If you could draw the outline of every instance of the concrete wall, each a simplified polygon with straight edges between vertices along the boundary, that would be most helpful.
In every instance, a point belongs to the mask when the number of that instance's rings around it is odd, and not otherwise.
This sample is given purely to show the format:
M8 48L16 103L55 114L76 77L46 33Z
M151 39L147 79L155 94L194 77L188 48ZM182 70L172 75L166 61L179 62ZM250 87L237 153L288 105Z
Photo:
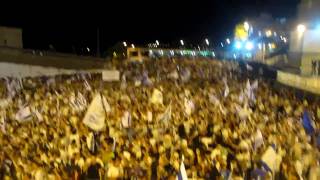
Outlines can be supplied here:
M21 49L11 48L6 48L2 47L0 50L0 62L4 62L20 64L33 65L48 67L62 68L69 69L86 69L105 68L108 64L106 59L99 58L86 56L77 56L70 54L54 53L43 51L38 51Z
M307 76L313 75L312 74L312 61L319 61L320 63L320 53L305 53L302 55L301 68L301 74Z
M83 72L102 73L103 69L93 69L87 70L89 69L84 70L78 69L70 70L72 69L66 69L47 67L37 66L21 64L10 63L0 62L0 77L20 77L18 78L27 77L50 76L74 74Z
M280 71L278 71L277 74L277 81L285 85L286 85L300 89L311 92L311 93L320 94L320 78L318 77L305 77L293 74L287 73Z
M10 47L17 48L23 48L22 34L22 30L18 28L0 27L0 46Z

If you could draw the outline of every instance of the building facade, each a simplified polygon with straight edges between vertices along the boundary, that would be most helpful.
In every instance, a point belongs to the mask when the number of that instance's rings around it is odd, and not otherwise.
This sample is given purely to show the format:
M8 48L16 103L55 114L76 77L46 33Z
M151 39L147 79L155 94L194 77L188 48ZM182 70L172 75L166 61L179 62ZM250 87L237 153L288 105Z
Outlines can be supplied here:
M23 30L18 28L4 27L0 27L0 46L3 47L19 48L23 48L22 31Z

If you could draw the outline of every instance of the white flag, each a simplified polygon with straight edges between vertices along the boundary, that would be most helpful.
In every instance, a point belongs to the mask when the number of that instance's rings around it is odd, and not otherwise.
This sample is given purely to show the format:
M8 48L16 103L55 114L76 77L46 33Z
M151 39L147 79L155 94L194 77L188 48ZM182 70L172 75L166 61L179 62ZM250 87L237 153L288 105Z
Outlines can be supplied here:
M248 64L246 64L246 67L248 71L252 71L253 69L253 67Z
M189 69L185 69L182 74L181 77L182 82L188 82L191 77L191 73Z
M86 90L88 91L92 91L92 88L86 79L84 79L84 85Z
M262 159L263 164L267 170L271 170L273 173L276 167L276 156L277 156L276 152L273 147L269 146L268 148L262 156L261 161Z
M254 140L254 149L256 149L260 147L260 146L264 144L264 142L262 134L260 130L261 129L258 129L255 135Z
M224 97L226 98L229 94L229 88L227 84L226 85L224 93Z
M34 113L37 118L39 122L43 121L43 117L40 112L36 109L35 108Z
M185 168L183 161L183 157L182 160L182 161L180 165L180 169L178 174L176 178L176 180L188 180L187 174Z
M31 107L28 106L20 108L15 117L16 120L20 122L26 122L31 120L32 119L32 115L30 109L30 108Z
M170 79L177 80L179 78L179 74L178 74L177 70L175 70L168 75L168 76Z
M171 112L172 114L171 110L172 112L171 107L171 102L163 114L161 114L158 116L159 118L158 117L159 121L165 122L168 122L171 118Z
M5 124L5 118L2 116L0 116L0 128L2 132L2 133L6 133Z
M127 110L122 117L121 119L121 123L122 127L127 128L129 128L131 125L131 115Z
M210 94L209 97L210 104L211 103L215 105L219 105L220 103L219 99L214 95L212 94Z
M7 99L0 99L0 108L3 109L7 108L12 102L13 101L9 98L5 98Z
M154 104L163 104L163 97L162 92L157 89L154 89L152 95L151 99L150 100L151 103Z
M190 116L194 110L195 108L195 106L192 100L185 98L184 100L185 114L188 116Z
M110 107L109 104L105 101L104 103L104 98L101 94L97 94L93 99L89 107L83 120L83 123L93 130L97 131L101 131L105 126L106 111L107 113L108 111L107 107L111 108Z

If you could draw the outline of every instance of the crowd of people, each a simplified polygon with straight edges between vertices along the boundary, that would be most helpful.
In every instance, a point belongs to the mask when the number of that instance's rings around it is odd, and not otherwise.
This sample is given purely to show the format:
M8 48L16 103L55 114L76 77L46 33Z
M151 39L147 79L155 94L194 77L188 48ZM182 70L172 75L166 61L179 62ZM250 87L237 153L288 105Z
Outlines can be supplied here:
M120 82L103 82L100 74L83 74L63 76L15 79L7 77L1 81L0 118L0 179L7 179L142 179L172 179L188 177L189 179L320 179L319 152L318 146L320 145L318 134L320 115L320 104L318 100L310 101L296 98L294 93L285 88L274 89L267 80L257 77L247 76L251 73L239 68L237 63L203 60L186 60L165 59L154 61L146 61L142 63L122 63L113 67L121 71Z

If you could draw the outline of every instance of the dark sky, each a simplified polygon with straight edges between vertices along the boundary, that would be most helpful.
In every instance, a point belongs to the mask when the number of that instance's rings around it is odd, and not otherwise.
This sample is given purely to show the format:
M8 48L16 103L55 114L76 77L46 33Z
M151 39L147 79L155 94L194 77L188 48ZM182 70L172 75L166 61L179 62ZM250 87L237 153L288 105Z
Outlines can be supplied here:
M125 40L137 43L143 43L157 39L161 42L175 42L182 38L190 42L202 41L206 36L213 42L219 42L219 40L232 35L235 24L247 18L258 15L263 12L269 13L276 17L286 17L290 18L295 16L297 4L301 0L192 0L188 1L168 0L153 0L145 1L133 0L129 1L113 0L106 0L102 3L95 3L90 1L81 3L77 2L66 4L58 3L54 1L39 4L20 6L20 9L14 7L6 8L0 15L0 25L22 27L24 44L24 48L44 49L48 49L48 45L52 44L58 51L71 52L74 45L76 48L88 46L94 50L96 46L96 30L99 26L101 37L101 48L103 51L117 42ZM16 14L19 10L20 15Z

